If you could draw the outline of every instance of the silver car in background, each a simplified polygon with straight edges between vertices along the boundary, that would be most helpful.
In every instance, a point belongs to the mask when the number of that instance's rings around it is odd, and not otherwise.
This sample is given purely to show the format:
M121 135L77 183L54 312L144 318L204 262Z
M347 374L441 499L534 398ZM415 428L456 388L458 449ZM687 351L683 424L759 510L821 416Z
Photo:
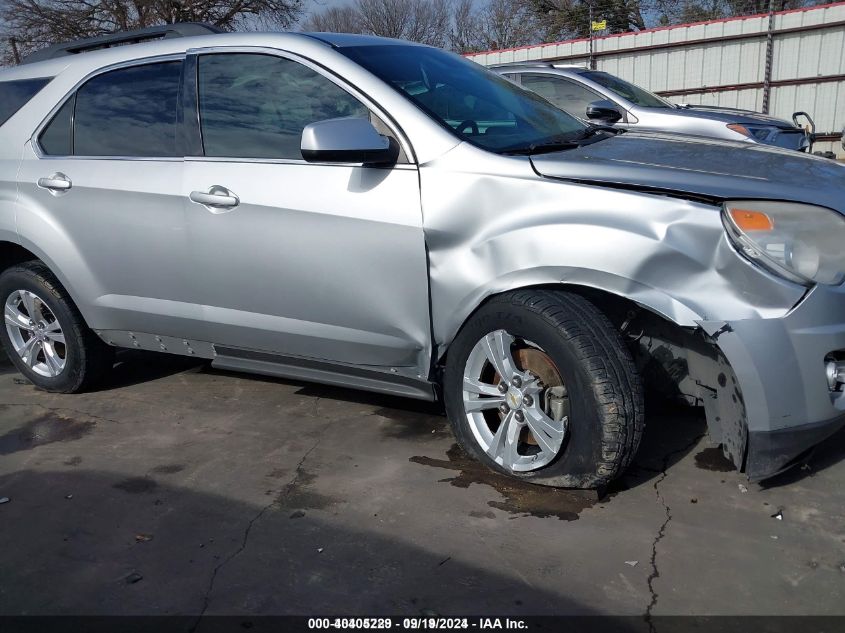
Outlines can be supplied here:
M216 367L333 384L428 400L442 399L460 446L494 470L545 485L600 488L624 471L636 455L644 425L644 382L673 399L704 407L711 439L754 480L774 475L845 424L845 167L826 160L764 145L590 127L536 95L462 57L426 46L355 35L284 33L209 33L198 26L172 25L53 47L0 74L0 299L5 314L0 339L20 371L40 389L69 393L92 387L111 367L116 346L206 358Z
M763 144L806 152L812 148L812 130L806 130L798 124L799 115L806 117L809 127L814 128L814 124L806 113L796 113L793 122L747 110L702 105L674 104L636 85L608 73L577 66L561 66L549 64L515 64L499 66L492 69L526 88L538 93L558 107L584 120L626 129L662 131Z

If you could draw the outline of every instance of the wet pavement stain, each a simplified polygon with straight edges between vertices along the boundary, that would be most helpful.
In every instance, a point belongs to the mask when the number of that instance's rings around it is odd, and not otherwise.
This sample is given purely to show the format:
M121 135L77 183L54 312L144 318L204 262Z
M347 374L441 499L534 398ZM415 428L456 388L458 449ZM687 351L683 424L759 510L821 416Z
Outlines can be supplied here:
M114 488L119 489L131 494L138 494L149 493L156 489L158 485L156 481L148 477L129 477L113 485Z
M495 472L469 457L456 443L447 452L447 460L418 456L408 459L413 463L456 471L458 474L454 477L441 480L459 488L467 488L473 484L485 484L492 487L504 497L503 501L488 501L488 506L519 516L533 516L539 518L547 518L554 517L560 520L571 521L577 520L582 511L599 503L603 503L616 494L616 489L601 499L595 491L565 490L523 482ZM482 513L474 513L474 517L487 516Z
M438 414L432 407L432 412L411 411L391 408L380 408L373 413L384 420L381 430L383 437L402 440L417 439L423 440L430 439L441 439L451 434L451 430L447 418L443 415Z
M340 501L333 497L315 492L313 486L317 476L301 469L294 480L283 488L277 498L276 503L281 510L325 509L336 504Z
M0 455L6 455L35 448L40 446L57 442L74 441L80 439L92 431L96 424L92 421L80 421L54 412L50 412L33 419L22 426L12 430L0 437Z
M735 465L723 455L721 448L719 446L706 448L695 455L695 465L700 469L718 472L727 472L736 470Z

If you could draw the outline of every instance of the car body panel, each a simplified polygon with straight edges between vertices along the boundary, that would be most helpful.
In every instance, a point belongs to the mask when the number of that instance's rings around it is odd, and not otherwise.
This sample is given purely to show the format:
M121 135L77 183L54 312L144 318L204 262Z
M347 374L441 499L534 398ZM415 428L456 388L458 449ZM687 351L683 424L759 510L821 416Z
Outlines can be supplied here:
M845 200L840 192L845 176L845 165L819 157L803 155L777 148L669 134L627 132L611 139L574 150L532 157L532 162L539 173L549 177L596 183L609 183L660 190L679 191L720 199L743 198L782 200L798 200L830 208L845 214ZM777 178L771 178L771 173L777 173Z
M186 161L183 196L191 253L185 272L190 282L186 295L190 303L201 306L205 327L204 339L225 345L347 363L409 368L415 376L427 367L430 348L427 288L428 278L416 166L407 165L384 169L355 166L190 159ZM204 191L215 185L224 186L241 199L237 207L219 213L187 199L191 190Z

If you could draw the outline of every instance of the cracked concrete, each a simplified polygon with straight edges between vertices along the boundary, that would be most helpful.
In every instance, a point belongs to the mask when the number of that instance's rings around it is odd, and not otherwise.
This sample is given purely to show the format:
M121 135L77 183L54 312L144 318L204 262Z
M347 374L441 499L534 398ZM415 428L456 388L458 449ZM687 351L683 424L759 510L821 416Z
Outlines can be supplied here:
M845 614L845 434L834 438L813 457L809 469L787 474L767 487L750 484L736 472L702 468L713 460L696 458L707 446L704 418L693 410L649 408L642 452L620 482L602 499L511 482L478 467L457 450L445 420L432 405L333 388L214 371L193 360L124 353L108 386L97 392L72 396L49 395L19 382L10 367L0 367L0 494L12 500L0 507L0 614L31 614L417 614L426 609L445 614L616 614L651 619L664 614ZM782 506L784 521L770 518Z
M659 543L664 539L669 524L672 520L671 508L666 502L660 490L660 486L668 476L667 470L672 458L676 455L681 455L685 454L705 438L707 434L702 434L697 436L688 444L677 450L667 453L663 458L662 467L653 483L653 487L657 500L665 512L665 519L662 523L653 541L650 561L651 572L646 580L650 596L650 600L645 611L644 618L649 628L652 633L656 630L653 619L653 612L657 604L659 595L655 588L655 583L660 576L660 572L657 563Z

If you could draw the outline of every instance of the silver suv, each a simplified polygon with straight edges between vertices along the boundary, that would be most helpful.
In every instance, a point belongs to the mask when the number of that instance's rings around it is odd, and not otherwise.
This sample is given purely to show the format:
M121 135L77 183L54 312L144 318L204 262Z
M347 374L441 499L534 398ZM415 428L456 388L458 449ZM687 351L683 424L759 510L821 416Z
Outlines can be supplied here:
M806 113L795 113L792 122L756 112L731 108L699 105L674 104L640 87L608 73L575 66L561 66L549 64L516 64L494 67L496 71L526 88L536 92L560 108L586 121L629 129L664 131L771 145L801 151L812 150L813 133L800 127L797 121L801 117L806 118L810 128L814 131L815 125Z
M845 422L845 168L830 161L757 145L593 128L477 64L440 50L398 41L350 35L258 33L186 35L197 30L173 26L56 47L0 75L0 297L6 317L0 336L19 370L39 388L71 393L91 386L111 367L114 347L136 348L210 359L215 367L335 384L428 400L441 398L463 449L498 471L546 485L598 487L620 474L636 455L644 423L644 381L674 399L704 407L712 440L753 479L771 476Z

